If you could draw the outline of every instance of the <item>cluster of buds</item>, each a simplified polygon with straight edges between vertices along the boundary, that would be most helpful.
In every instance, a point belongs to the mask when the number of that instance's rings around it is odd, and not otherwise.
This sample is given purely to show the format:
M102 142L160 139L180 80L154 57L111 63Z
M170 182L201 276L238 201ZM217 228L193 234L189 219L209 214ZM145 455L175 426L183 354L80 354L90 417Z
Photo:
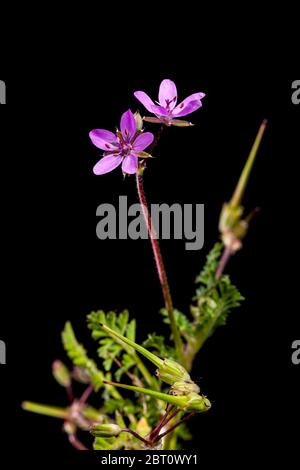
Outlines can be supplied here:
M156 375L164 382L171 386L170 393L166 394L158 391L135 386L111 382L114 386L130 390L154 397L180 409L184 411L193 412L206 412L211 406L209 400L204 395L200 395L200 388L192 380L190 376L184 367L175 361L170 359L162 359L157 356L138 344L120 334L106 325L101 324L101 328L109 335L114 338L122 341L133 348L153 363L157 368Z

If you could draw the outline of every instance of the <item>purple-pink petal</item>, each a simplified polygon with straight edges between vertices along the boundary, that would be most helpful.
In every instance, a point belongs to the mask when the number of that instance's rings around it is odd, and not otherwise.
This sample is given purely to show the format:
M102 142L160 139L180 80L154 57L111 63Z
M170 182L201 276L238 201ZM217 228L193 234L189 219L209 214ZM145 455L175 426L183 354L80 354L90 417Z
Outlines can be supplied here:
M152 108L152 113L153 113L159 116L169 116L170 113L166 108L159 105L153 105Z
M141 91L136 91L134 94L134 95L144 106L149 112L153 113L153 109L154 103L151 99L145 92Z
M121 118L120 126L122 135L125 141L128 143L135 134L136 130L136 122L134 118L134 116L131 110L130 109L124 113L123 114Z
M186 115L196 110L202 106L202 104L201 100L205 97L204 93L199 92L191 95L184 100L178 105L173 109L172 114L174 117L178 117Z
M113 170L122 163L122 156L118 155L109 155L104 157L94 166L93 171L95 175L101 175L109 172Z
M154 135L153 134L149 132L145 132L145 133L140 134L135 140L133 144L134 151L139 152L139 151L143 151L145 149L152 143L154 139Z
M177 90L176 86L174 82L168 79L166 79L161 82L159 90L159 101L160 105L164 107L169 106L167 107L171 110L175 107L177 100Z
M176 118L184 116L189 114L195 111L201 107L202 107L202 102L200 101L193 101L189 103L183 108L178 112L174 112L175 110L172 113L172 117Z
M93 144L97 147L101 149L106 151L115 150L117 147L117 139L115 135L111 132L107 130L101 129L93 129L89 134L89 136Z
M137 156L133 154L130 154L124 158L122 165L122 169L123 173L129 174L133 174L137 172L138 168L138 158Z

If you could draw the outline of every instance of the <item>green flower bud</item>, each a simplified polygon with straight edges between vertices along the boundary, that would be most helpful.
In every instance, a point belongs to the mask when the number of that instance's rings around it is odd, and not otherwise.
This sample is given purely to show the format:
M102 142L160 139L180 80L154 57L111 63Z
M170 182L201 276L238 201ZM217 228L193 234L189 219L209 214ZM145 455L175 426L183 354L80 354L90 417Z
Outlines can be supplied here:
M203 394L202 396L195 392L192 392L187 395L177 396L156 391L156 390L147 389L130 385L113 382L108 382L104 381L104 383L108 383L117 387L133 391L157 398L158 399L175 406L185 411L196 412L205 412L209 410L211 406L210 402Z
M57 360L53 362L52 367L52 372L55 379L60 385L66 388L70 386L71 384L71 375L69 369L59 360Z
M187 395L191 393L195 393L199 394L200 390L199 386L192 382L190 383L179 381L181 382L176 382L172 385L171 389L171 393L174 395L179 396Z
M117 437L122 432L122 428L116 424L108 423L110 424L100 424L96 423L91 426L90 430L92 434L96 437L103 437L107 438L112 437Z
M180 407L186 411L190 411L190 412L194 411L199 412L204 412L208 411L211 407L211 404L207 397L203 395L199 395L196 393L191 393L188 395L184 395L186 396L181 397L182 401L182 406Z
M239 221L241 216L243 212L243 208L240 206L233 206L229 203L225 203L223 206L220 216L219 225L219 229L221 233L222 234L228 231L231 231Z
M173 360L169 359L164 359L162 365L157 370L157 376L163 381L168 384L172 385L176 382L182 382L193 383L190 377L185 368L178 363Z

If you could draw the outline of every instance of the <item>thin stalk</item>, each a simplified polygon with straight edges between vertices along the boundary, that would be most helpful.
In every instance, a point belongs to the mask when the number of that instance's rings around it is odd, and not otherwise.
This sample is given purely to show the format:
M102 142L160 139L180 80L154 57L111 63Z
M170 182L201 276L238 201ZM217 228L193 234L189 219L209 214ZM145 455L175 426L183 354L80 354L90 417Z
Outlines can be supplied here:
M174 430L180 425L187 421L191 418L197 413L193 412L191 413L190 413L185 417L172 426L165 432L157 437L155 442L156 442L170 433Z
M147 228L150 239L155 261L159 279L161 285L166 311L167 309L171 329L175 345L177 356L181 363L184 364L183 345L181 337L175 320L173 304L170 289L166 272L158 240L157 235L153 226L144 189L142 174L137 173L136 177L137 189L140 203Z
M254 143L248 158L237 185L233 195L231 199L230 204L232 207L236 207L240 205L245 191L250 174L261 142L263 136L267 125L267 120L265 119L262 123L260 127Z
M145 379L147 383L155 388L157 388L157 386L156 382L141 359L135 353L135 357L136 365Z
M159 392L155 390L147 389L140 387L108 381L105 380L104 383L107 384L112 385L116 387L121 388L154 397L165 402L166 403L180 407L185 403L184 401L184 397L171 395L161 392Z
M221 277L230 258L232 254L232 250L227 246L228 247L225 247L218 267L216 272L215 276L217 280Z
M28 411L39 414L56 418L63 419L67 419L68 417L68 411L67 409L46 405L30 402L23 402L22 405L23 410Z
M88 450L88 448L77 438L75 434L69 434L68 437L69 441L74 448L78 450Z
M164 428L180 411L181 410L177 409L162 422L159 424L151 434L151 437L153 434L154 442L159 438L160 438L159 433L163 427ZM154 432L155 430L155 434Z
M129 428L126 428L121 431L129 433L131 434L138 439L148 446L150 445L150 442L145 439L137 433Z
M127 338L113 330L106 325L101 325L101 328L105 331L112 337L114 338L117 343L121 345L130 356L134 358L136 365L145 379L148 384L153 387L157 389L157 384L145 365L138 355L134 352L132 352L132 347L134 348L150 359L149 356L153 357L155 360L160 361L159 364L160 366L163 361L137 344L133 342ZM129 349L126 345L132 346ZM148 356L144 353L147 352ZM157 366L156 362L154 362Z
M91 394L93 393L94 389L92 385L89 385L84 392L79 400L79 404L82 405L84 405L87 401Z

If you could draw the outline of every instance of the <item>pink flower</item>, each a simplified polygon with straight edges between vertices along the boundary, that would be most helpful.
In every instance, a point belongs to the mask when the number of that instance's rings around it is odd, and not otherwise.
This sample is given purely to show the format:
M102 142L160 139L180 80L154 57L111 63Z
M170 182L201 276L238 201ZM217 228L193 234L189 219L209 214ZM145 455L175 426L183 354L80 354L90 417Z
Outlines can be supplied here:
M153 141L154 137L152 133L148 132L143 132L137 129L136 121L132 112L129 110L122 115L120 123L120 131L117 130L116 134L104 129L98 129L92 130L89 134L92 143L97 147L105 151L104 156L93 168L94 174L99 175L105 174L113 170L122 163L122 170L124 174L133 174L137 172L138 168L138 158L144 158L149 155L143 152Z
M149 96L144 91L136 91L134 95L144 106L151 113L155 114L156 118L146 118L145 120L152 122L160 122L169 125L183 125L185 124L179 124L186 121L176 121L176 118L188 115L203 106L201 100L205 97L205 93L199 92L191 95L185 99L179 104L177 106L177 89L175 83L168 79L166 79L161 82L159 90L159 100L156 105Z

